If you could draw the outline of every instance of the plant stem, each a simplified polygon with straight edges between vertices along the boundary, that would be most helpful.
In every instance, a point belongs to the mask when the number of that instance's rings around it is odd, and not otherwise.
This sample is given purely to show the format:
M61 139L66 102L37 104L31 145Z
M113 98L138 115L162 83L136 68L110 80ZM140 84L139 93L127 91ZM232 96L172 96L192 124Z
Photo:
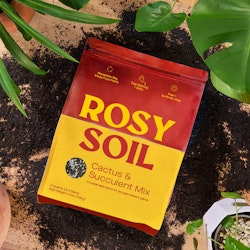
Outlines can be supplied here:
M220 247L224 247L225 246L214 239L210 237L208 237L211 241L215 243Z
M238 211L237 202L235 198L234 200L235 207L236 211L235 222L236 225L235 230L235 239L237 237L238 233Z
M174 7L177 1L178 0L174 0L171 6L171 9L172 11Z

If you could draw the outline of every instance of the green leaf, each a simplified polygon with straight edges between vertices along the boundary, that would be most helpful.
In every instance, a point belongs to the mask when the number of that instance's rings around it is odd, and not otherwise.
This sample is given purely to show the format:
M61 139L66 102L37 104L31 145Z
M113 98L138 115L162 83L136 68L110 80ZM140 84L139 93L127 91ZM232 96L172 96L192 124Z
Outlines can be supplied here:
M27 32L32 36L38 41L46 47L52 51L65 58L69 60L74 62L78 62L76 59L71 56L66 52L56 45L51 41L38 32L27 24L26 23L25 21L18 16L14 15L11 10L10 12L7 4L3 1L0 1L0 9L2 9L9 18L19 25Z
M219 91L224 94L236 100L246 103L250 103L250 94L243 90L236 90L224 82L219 78L212 72L210 72L210 75L213 86Z
M58 0L65 5L74 9L78 10L82 8L84 7L82 6L84 6L91 0Z
M32 38L32 36L24 30L22 29L23 28L18 25L16 25L18 29L21 33L23 36L23 37L26 41L30 41Z
M239 194L235 192L221 192L221 196L224 198L229 198L236 199L240 198L238 199L242 199L242 196Z
M249 94L250 96L250 0L244 0L238 1L232 0L199 0L192 12L191 17L187 19L188 26L190 30L193 43L197 51L202 58L204 58L204 54L212 48L228 43L232 46L220 50L216 51L205 59L205 62L216 78L213 83L219 91L223 91L224 94L241 101L250 103Z
M186 17L186 13L178 13L174 14L173 15L171 6L167 3L162 1L159 1L152 4L148 4L142 7L138 10L136 14L135 29L140 32L165 32L172 29L177 27L184 21Z
M200 219L193 221L189 222L186 228L186 232L189 234L193 234L195 232L202 226L203 222L203 220L201 219Z
M250 248L246 246L237 240L230 236L227 236L226 241L224 248L226 250L250 250Z
M24 109L21 104L20 100L19 100L18 96L20 92L19 88L17 87L9 75L7 70L1 58L0 61L0 84L3 89L7 95L12 101L22 114L26 117L27 117L27 115Z
M19 2L30 7L35 10L39 12L53 16L62 19L81 23L92 24L110 24L120 21L117 19L113 19L107 18L85 13L72 10L65 9L61 7L41 1L37 0L36 1L32 0L17 0L17 2Z
M223 228L228 229L232 227L234 223L234 220L232 216L229 215L227 216L222 220L221 224Z
M14 58L19 64L33 73L39 75L44 75L48 72L42 70L32 61L30 59L21 49L14 40L9 34L1 23L0 24L0 37L2 40L5 46Z

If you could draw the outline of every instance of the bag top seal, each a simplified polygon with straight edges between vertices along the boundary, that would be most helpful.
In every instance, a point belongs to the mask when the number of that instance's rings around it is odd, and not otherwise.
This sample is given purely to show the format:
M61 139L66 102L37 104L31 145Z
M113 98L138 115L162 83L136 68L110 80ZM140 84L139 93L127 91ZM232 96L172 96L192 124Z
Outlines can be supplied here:
M103 54L107 56L119 59L120 58L133 64L141 65L144 67L150 68L157 71L180 77L182 78L186 78L186 80L193 81L194 83L205 84L207 80L208 76L208 72L207 71L195 68L163 59L159 58L146 54L113 44L91 37L87 40L85 48L86 51L91 50L95 51L99 54Z

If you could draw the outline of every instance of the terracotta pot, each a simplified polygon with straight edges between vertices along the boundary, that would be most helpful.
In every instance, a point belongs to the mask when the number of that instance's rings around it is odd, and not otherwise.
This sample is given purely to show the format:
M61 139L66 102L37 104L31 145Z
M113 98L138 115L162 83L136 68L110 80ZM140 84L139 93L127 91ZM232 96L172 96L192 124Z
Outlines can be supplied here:
M2 184L0 182L0 249L5 239L9 228L11 217L11 210L9 198L6 190Z
M21 17L28 23L32 18L34 15L35 11L32 9L15 1L16 0L12 0L11 3L11 5L15 8L19 15ZM4 25L8 32L11 32L9 33L16 31L17 29L16 25L3 13L1 13L0 16L0 22Z

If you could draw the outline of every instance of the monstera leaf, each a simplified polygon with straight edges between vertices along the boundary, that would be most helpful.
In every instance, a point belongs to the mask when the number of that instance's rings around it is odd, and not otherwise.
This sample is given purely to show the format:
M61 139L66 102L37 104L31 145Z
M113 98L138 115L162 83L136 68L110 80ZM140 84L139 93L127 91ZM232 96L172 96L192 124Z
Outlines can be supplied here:
M238 1L234 0L199 0L192 12L191 17L187 19L188 26L190 30L193 43L198 53L204 60L211 72L211 78L212 82L217 89L224 94L240 101L250 103L250 0L242 0ZM206 59L205 56L207 52L214 49L215 53L210 53ZM218 49L219 46L225 49ZM230 46L224 46L225 44Z
M171 5L167 3L162 1L159 1L152 4L148 4L142 7L138 10L136 14L135 29L140 32L165 32L169 30L173 29L177 27L184 21L186 17L186 13L173 13L172 10L174 5L170 6Z

